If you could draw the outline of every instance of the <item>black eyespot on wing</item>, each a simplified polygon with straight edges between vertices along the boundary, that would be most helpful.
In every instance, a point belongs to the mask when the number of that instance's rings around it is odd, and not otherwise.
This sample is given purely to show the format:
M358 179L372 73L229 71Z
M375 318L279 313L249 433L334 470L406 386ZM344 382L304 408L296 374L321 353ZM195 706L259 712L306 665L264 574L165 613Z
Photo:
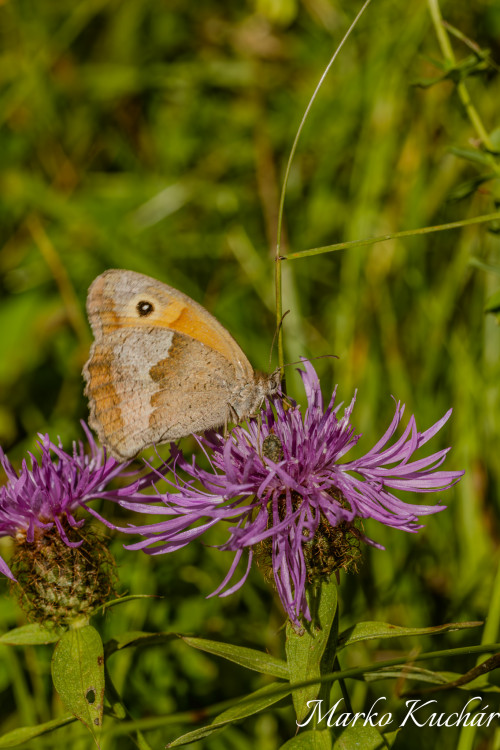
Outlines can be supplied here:
M142 300L137 303L136 307L138 314L142 317L146 317L150 315L154 310L154 305L150 302L146 300Z

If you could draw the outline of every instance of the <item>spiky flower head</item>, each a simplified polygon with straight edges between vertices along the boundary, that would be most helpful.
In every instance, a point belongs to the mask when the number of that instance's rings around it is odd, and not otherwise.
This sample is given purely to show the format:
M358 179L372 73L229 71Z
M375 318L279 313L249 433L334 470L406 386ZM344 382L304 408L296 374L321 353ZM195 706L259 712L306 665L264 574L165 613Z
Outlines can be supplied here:
M372 518L384 525L415 533L422 527L418 518L444 510L444 505L407 503L392 494L396 490L413 493L430 493L448 489L459 480L464 472L439 470L450 448L413 460L414 453L432 438L450 417L451 409L430 429L419 433L413 415L400 438L390 442L403 417L404 405L397 403L394 418L382 438L360 458L347 461L345 457L362 436L356 435L350 421L356 396L340 416L341 404L335 406L336 388L325 410L318 377L311 364L303 359L304 370L300 370L307 398L307 407L304 416L296 405L286 409L279 397L267 403L258 419L251 419L247 425L235 427L227 437L212 433L198 439L211 465L210 471L199 467L194 458L189 462L173 444L169 465L173 478L163 477L173 490L159 495L162 505L151 507L150 503L122 500L121 505L139 512L165 515L165 520L145 526L129 526L127 533L139 533L145 538L127 548L144 550L150 554L171 552L184 546L221 521L234 523L228 528L229 538L220 548L236 553L228 574L214 594L227 595L238 589L246 579L255 554L259 560L267 556L275 585L286 613L295 626L300 627L300 617L311 618L305 594L307 583L329 576L337 567L346 567L357 555L348 553L360 538L372 545L381 547L360 531L360 519ZM245 554L247 558L246 571L241 579L231 584L238 564Z
M88 441L88 448L81 442L73 443L71 454L65 451L60 443L53 443L47 435L39 435L40 458L30 452L17 473L0 447L0 461L7 478L7 483L0 487L0 537L9 536L14 539L15 550L11 567L0 557L0 572L15 582L20 582L22 603L34 619L62 622L88 612L112 591L113 563L105 545L91 529L81 530L85 522L85 505L91 498L135 496L140 482L133 482L122 490L109 492L108 485L128 467L107 456L104 450L98 448L87 426L82 424Z

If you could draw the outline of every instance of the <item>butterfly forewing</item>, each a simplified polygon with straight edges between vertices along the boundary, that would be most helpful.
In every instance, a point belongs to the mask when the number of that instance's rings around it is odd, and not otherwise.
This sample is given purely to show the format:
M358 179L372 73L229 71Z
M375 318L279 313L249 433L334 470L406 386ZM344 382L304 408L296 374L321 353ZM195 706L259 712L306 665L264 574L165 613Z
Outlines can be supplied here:
M110 270L98 277L90 287L86 308L95 338L84 372L90 408L90 424L113 455L120 460L133 457L145 447L227 424L235 415L241 419L253 412L264 396L276 391L276 382L256 375L244 353L223 326L200 305L177 290L149 277L131 271Z

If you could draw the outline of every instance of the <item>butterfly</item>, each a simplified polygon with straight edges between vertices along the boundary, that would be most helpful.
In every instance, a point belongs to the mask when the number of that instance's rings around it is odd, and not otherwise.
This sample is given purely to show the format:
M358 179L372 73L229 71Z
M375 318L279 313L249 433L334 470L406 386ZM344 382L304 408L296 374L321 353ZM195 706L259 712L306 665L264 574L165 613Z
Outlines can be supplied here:
M110 269L96 278L90 286L87 299L87 312L95 340L83 370L90 412L89 423L111 455L119 461L131 459L147 447L247 419L257 411L264 399L280 392L280 370L268 375L255 372L242 350L226 329L200 305L186 295L158 280L130 270Z

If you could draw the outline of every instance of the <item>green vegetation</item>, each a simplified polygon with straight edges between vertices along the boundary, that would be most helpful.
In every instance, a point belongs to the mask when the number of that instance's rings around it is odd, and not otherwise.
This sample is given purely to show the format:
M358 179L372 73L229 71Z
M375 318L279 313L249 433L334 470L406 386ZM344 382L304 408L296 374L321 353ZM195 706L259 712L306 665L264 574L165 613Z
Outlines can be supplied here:
M305 107L331 55L358 8L346 0L256 0L246 3L114 0L39 3L9 0L0 5L0 193L0 443L15 464L34 446L38 431L60 436L65 446L83 436L78 420L88 417L81 374L91 339L85 316L86 291L93 278L107 268L129 268L157 277L199 301L230 330L256 368L267 371L274 332L274 259L279 192L288 155ZM365 450L381 436L393 416L393 398L403 401L423 431L453 406L453 416L432 447L453 446L446 467L467 470L461 483L441 497L449 509L429 519L417 536L366 523L366 532L387 550L365 549L359 575L341 576L341 630L366 619L419 629L452 621L489 620L488 642L500 641L498 562L500 495L500 337L493 296L500 286L500 225L497 221L283 262L283 288L285 361L336 354L314 362L327 396L338 382L340 399L347 403L358 388L353 419ZM283 253L467 219L497 211L500 200L500 4L487 0L442 2L441 12L452 28L432 24L434 2L374 0L325 81L304 128L292 167L285 204ZM238 594L205 600L227 574L229 554L197 542L178 552L153 558L124 550L118 536L110 544L118 560L121 592L164 597L130 600L97 623L106 639L127 631L169 631L256 648L283 658L280 603L256 569ZM263 687L263 677L173 639L170 643L116 652L109 663L113 680L133 718L161 717L199 709ZM0 691L4 732L64 715L49 681L50 648L0 649ZM209 750L274 750L294 734L295 722L290 700L192 746ZM478 644L480 629L363 644L340 653L342 669L392 658L415 647L426 651ZM459 729L404 728L394 748L458 747ZM384 694L395 714L403 703L394 680L348 682L356 710ZM73 723L22 747L89 749L93 742L84 727ZM186 714L181 721L145 733L154 749L197 726ZM26 622L5 584L0 619L2 632ZM463 734L460 747L500 747L499 723L472 739ZM476 655L425 663L425 667L463 673L474 666ZM437 696L442 711L459 711L471 693L456 689ZM102 748L128 750L136 746L127 736L103 735ZM299 378L288 368L289 395L304 402ZM126 513L110 507L115 522L127 523ZM213 545L226 540L221 531L213 533ZM492 695L490 709L498 711L498 696ZM445 43L449 42L456 58L454 67Z

